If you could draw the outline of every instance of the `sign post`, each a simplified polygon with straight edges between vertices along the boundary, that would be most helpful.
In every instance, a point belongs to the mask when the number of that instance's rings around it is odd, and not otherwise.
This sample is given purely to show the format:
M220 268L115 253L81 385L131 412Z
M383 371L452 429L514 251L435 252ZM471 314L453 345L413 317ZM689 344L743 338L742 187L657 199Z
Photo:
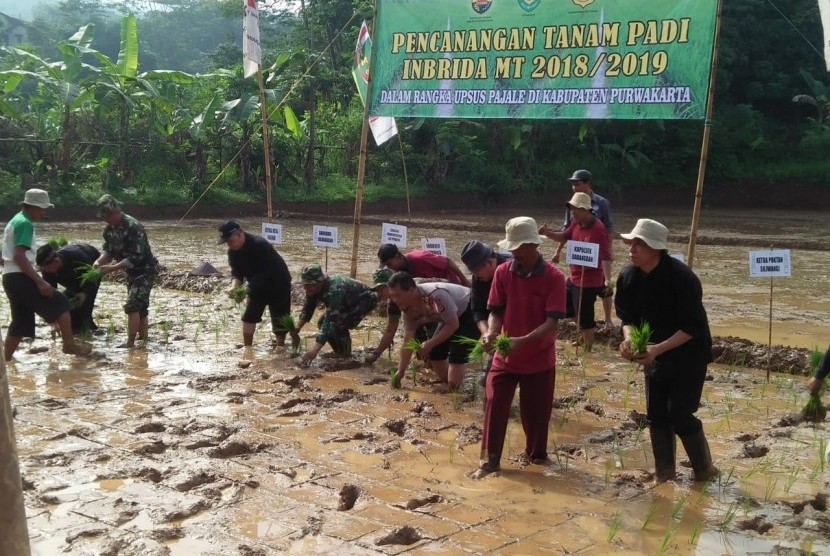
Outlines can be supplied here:
M282 244L283 240L282 225L280 224L268 223L262 223L262 235L269 243L274 244Z
M770 281L769 300L768 357L768 363L766 375L767 382L769 382L770 374L772 331L773 299L774 277L791 277L791 254L790 250L773 250L771 246L769 251L749 251L750 277L769 277Z
M596 243L582 242L569 240L567 244L567 264L581 266L579 293L579 298L577 312L575 319L578 331L581 335L581 328L580 319L583 297L583 288L585 267L598 268L600 264L600 245ZM579 344L577 341L576 354L578 355Z
M421 244L422 250L430 252L438 255L447 256L446 242L444 238L425 238L425 237L421 239Z
M381 243L387 243L396 245L399 247L407 247L407 226L388 223L383 223L381 233Z
M325 272L328 273L328 251L329 247L335 248L339 248L338 239L338 227L331 227L315 225L313 227L313 245L317 247L325 247Z

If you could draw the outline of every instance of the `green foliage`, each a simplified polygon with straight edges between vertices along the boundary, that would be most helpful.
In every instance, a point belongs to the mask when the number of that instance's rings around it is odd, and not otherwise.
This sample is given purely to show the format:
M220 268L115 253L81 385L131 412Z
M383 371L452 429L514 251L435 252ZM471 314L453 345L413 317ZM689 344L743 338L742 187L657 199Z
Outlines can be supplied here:
M243 286L238 286L231 291L231 297L235 303L239 304L243 302L246 298L248 294L247 287Z

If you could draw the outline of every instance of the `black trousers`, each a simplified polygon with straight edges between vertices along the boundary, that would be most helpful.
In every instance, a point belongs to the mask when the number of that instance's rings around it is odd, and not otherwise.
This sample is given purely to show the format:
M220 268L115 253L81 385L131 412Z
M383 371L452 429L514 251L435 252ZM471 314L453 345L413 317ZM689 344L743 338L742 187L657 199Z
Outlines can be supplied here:
M667 368L658 364L656 369L647 369L645 373L645 384L647 404L647 413L650 425L655 427L670 428L679 436L694 434L702 430L702 423L695 415L699 406L707 370L707 363L680 366L679 367Z

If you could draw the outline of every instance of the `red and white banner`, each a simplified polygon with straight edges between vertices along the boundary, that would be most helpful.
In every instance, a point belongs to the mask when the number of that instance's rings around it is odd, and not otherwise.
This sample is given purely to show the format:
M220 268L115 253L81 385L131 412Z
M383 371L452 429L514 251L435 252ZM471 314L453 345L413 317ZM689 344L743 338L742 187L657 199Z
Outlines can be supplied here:
M259 18L256 0L243 0L245 4L243 20L243 61L244 77L246 78L256 74L259 70L261 59L261 54L259 28L258 22Z

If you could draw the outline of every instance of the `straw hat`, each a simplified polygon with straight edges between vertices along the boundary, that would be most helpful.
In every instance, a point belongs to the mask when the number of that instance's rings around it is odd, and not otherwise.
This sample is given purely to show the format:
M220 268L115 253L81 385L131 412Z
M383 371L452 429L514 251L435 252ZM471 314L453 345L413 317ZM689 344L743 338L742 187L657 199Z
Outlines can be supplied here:
M623 239L627 240L640 239L653 249L658 250L668 250L667 242L668 238L668 229L660 223L651 219L639 219L635 226L629 234L620 234Z
M505 250L512 251L517 249L524 244L541 244L546 238L538 234L538 227L536 222L533 218L527 217L517 217L509 220L505 227L506 234L505 239L498 242L498 246Z

